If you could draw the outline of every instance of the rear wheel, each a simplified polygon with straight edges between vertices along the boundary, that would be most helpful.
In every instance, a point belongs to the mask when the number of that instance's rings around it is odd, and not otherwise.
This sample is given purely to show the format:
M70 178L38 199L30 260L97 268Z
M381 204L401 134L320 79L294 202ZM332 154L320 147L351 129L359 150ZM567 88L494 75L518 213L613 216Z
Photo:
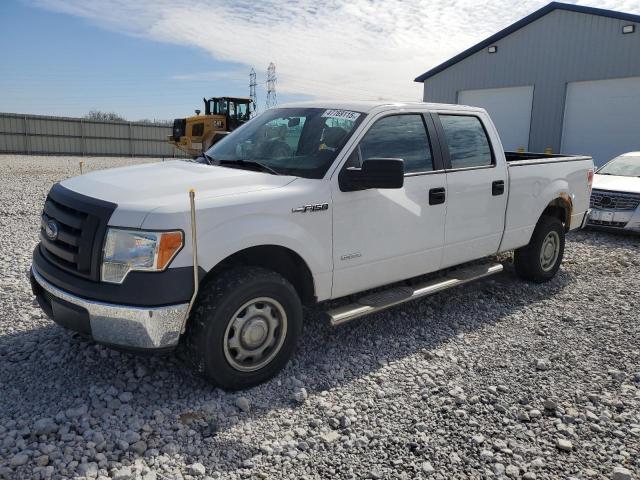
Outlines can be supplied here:
M187 355L196 371L220 387L231 390L246 388L264 382L276 374L284 367L294 351L302 326L302 309L300 300L293 286L279 274L259 267L240 267L222 273L203 287L198 301L188 324L185 340Z
M546 282L553 278L559 269L563 257L565 242L565 233L563 224L558 218L544 215L540 219L534 230L530 243L526 246L516 250L514 254L514 262L517 274L522 278L538 283Z

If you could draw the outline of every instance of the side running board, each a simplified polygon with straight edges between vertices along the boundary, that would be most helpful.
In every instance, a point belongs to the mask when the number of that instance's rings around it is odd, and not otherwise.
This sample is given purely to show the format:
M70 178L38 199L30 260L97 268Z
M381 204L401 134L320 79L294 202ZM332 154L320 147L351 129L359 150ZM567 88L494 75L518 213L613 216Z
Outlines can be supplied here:
M366 315L372 314L399 304L425 297L444 290L492 275L503 271L503 265L499 263L489 263L460 268L444 276L412 286L401 286L378 292L362 297L354 303L335 308L327 311L332 326L337 326Z

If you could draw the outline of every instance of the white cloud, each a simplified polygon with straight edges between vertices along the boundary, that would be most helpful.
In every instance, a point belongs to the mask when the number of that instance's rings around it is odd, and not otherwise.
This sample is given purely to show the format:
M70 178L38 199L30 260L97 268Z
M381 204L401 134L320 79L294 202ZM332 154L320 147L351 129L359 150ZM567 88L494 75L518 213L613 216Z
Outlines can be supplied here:
M261 77L270 60L277 64L278 91L322 97L358 99L384 98L418 100L421 96L421 87L412 80L416 76L546 4L547 0L505 0L486 2L470 0L328 0L321 2L311 0L289 1L265 0L194 0L37 0L38 4L46 8L85 18L104 28L160 41L201 48L218 59L256 67ZM590 5L640 14L640 3L636 0L599 0L597 5ZM190 79L191 72L186 72L180 79ZM225 75L218 71L210 75Z

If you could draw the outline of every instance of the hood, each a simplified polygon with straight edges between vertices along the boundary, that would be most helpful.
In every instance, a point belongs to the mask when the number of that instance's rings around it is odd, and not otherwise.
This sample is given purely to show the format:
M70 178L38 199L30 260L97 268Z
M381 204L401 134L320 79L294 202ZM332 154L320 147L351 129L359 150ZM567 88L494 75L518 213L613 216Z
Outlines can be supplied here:
M110 222L111 225L128 226L140 226L147 213L161 206L176 204L188 206L188 189L195 189L197 198L202 199L239 194L282 187L293 181L296 177L272 175L267 173L225 167L213 166L177 160L166 162L145 164L134 166L102 170L65 180L61 183L64 187L84 195L114 203L119 205Z
M640 193L640 178L636 177L605 175L594 174L593 189L597 189L629 193Z

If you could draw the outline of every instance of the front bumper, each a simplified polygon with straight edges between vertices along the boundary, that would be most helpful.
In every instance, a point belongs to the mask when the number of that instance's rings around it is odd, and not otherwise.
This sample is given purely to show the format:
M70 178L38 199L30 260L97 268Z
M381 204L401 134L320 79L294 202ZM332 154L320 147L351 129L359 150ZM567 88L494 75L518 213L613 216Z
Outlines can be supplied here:
M602 230L615 231L629 233L640 233L640 208L633 210L612 210L600 208L591 208L586 223L586 227Z
M177 346L189 303L183 303L165 306L153 307L127 306L90 300L76 296L55 286L43 278L32 265L31 274L32 288L41 307L55 322L67 328L89 335L98 342L127 349L148 351L169 350Z

